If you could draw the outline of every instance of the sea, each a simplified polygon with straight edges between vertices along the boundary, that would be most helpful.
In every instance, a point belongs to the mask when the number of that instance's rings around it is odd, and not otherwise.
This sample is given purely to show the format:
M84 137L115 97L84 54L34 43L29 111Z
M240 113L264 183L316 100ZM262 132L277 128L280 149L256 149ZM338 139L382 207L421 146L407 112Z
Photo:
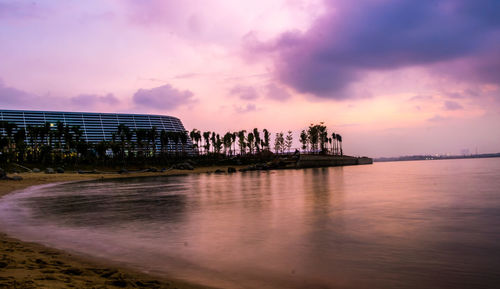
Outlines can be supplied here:
M37 186L0 198L0 230L25 241L32 241L78 254L104 260L151 274L222 288L500 288L500 158L482 159L435 160L375 163L371 165L320 168L240 172L232 174L204 174L76 182Z

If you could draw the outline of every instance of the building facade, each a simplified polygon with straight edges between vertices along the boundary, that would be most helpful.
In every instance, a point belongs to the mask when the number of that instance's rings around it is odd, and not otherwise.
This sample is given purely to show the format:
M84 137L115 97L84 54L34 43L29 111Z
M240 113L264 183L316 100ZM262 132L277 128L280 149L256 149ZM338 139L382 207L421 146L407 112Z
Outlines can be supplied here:
M82 137L89 143L98 143L102 141L109 141L113 140L113 136L117 131L119 125L124 124L133 131L144 129L149 130L156 126L159 138L161 131L172 132L182 132L187 133L181 121L176 117L160 115L138 114L104 113L68 112L42 111L6 110L0 110L0 121L4 121L15 124L18 129L32 127L49 125L51 130L57 130L57 125L59 122L72 127L79 127L82 133ZM192 152L192 141L188 138L188 142L185 148L188 152ZM173 143L166 149L174 150ZM6 131L0 131L4 135ZM158 138L157 147L160 141Z

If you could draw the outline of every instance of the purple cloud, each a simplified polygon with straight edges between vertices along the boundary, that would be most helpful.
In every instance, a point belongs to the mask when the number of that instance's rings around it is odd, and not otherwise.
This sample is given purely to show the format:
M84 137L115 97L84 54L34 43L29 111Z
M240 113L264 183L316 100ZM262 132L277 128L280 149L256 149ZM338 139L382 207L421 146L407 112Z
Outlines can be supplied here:
M172 110L182 105L188 104L194 101L193 97L194 95L191 91L187 90L182 91L175 88L168 84L150 89L139 89L133 96L133 101L136 105L144 107L151 108L168 110Z
M77 96L69 98L58 96L53 96L48 93L44 95L40 95L32 93L16 88L5 85L0 78L0 103L2 104L2 108L11 109L36 109L59 110L66 110L70 107L81 110L81 109L90 110L99 109L104 105L112 108L121 102L112 94L103 95L87 94L81 94Z
M102 95L104 96L93 94L81 94L77 96L70 99L71 104L81 107L92 107L100 104L111 105L115 105L119 103L119 101L113 94L109 93L110 94Z
M24 104L25 103L29 103L28 99L29 100L35 97L24 91L11 87L9 87L4 84L2 79L0 79L0 99L3 107L4 106L8 106Z
M439 115L436 115L428 119L427 120L431 122L441 122L447 119L448 118L445 118Z
M259 97L257 92L254 87L248 86L237 85L230 90L230 94L238 96L240 99L245 100L254 100L258 98Z
M217 6L217 2L206 3L202 4L196 0L185 0L181 1L171 0L126 0L120 2L124 7L129 21L135 25L150 28L156 28L167 29L169 34L191 39L205 41L224 41L231 31L222 19L223 15L221 9ZM224 3L218 3L220 7ZM212 9L204 9L208 7Z
M411 101L425 101L432 100L433 98L433 96L431 95L417 95L412 97L408 100Z
M269 83L266 87L266 94L268 98L281 101L289 99L292 95L284 88L279 86L274 83Z
M458 103L459 102L451 101L445 101L444 104L444 109L450 111L459 110L463 109L463 106Z
M240 106L234 106L235 111L238 113L246 113L254 111L258 110L257 109L255 104L247 104L247 105L242 107Z
M6 86L0 77L0 103L3 109L31 109L40 110L38 109L55 110L64 109L67 104L67 100L61 97L53 96L49 93L42 95L37 94L29 92L14 87Z
M500 81L500 61L498 55L500 48L499 34L500 24L500 2L495 0L472 1L462 0L445 0L401 1L397 0L379 1L325 1L326 12L306 32L290 31L282 34L271 42L260 43L252 33L245 37L246 47L251 55L270 55L274 63L274 74L277 79L302 93L310 93L320 97L338 99L347 98L349 95L341 92L368 72L420 65L429 66L461 59L468 59L470 68L466 73L476 75L480 81L491 82ZM447 73L454 74L456 69L449 69Z
M18 18L36 18L41 16L41 10L37 3L32 1L26 2L28 1L8 1L4 2L0 2L0 19L11 18L15 19Z

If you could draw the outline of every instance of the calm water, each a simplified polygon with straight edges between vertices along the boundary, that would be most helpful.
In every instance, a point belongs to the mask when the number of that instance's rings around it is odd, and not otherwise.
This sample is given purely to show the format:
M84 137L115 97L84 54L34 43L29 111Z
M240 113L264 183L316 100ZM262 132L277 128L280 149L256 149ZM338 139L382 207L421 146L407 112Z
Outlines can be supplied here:
M428 161L382 163L364 166L240 173L230 175L197 175L79 183L40 187L5 197L0 201L0 228L18 237L81 253L104 258L145 271L228 288L500 288L500 158L490 159Z

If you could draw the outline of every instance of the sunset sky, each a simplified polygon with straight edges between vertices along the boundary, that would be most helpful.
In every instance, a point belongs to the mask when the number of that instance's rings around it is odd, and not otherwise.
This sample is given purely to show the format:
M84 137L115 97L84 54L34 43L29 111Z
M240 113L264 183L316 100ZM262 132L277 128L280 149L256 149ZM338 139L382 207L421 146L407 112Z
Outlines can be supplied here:
M221 132L264 127L273 132L293 130L298 140L298 132L312 123L325 122L329 129L343 136L345 153L352 155L389 156L444 153L459 154L464 150L474 153L500 152L500 1L472 1L460 0L438 1L379 0L363 1L275 0L236 1L232 0L159 0L13 1L0 0L0 109L15 109L145 113L173 115L180 118L188 131L193 128Z

